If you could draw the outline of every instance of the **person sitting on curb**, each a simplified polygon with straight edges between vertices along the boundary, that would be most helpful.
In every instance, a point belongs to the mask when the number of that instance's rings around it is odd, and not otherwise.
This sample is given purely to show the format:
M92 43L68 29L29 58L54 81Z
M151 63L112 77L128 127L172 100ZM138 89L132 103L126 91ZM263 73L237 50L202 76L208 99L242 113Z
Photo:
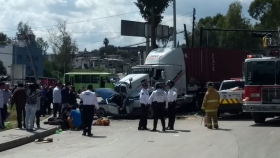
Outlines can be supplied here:
M81 113L77 110L75 106L72 106L72 111L71 109L70 115L67 120L72 131L73 130L78 130L80 128L81 124Z

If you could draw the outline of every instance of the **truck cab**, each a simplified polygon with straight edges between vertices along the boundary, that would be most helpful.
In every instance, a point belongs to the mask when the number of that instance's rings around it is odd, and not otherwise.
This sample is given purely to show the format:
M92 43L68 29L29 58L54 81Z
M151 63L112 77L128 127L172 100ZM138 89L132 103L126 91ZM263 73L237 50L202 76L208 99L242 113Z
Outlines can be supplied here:
M264 123L267 118L271 117L280 116L280 59L275 57L265 57L258 55L259 56L248 55L248 57L245 61L244 65L245 87L245 96L243 108L243 112L250 112L252 115L255 123Z

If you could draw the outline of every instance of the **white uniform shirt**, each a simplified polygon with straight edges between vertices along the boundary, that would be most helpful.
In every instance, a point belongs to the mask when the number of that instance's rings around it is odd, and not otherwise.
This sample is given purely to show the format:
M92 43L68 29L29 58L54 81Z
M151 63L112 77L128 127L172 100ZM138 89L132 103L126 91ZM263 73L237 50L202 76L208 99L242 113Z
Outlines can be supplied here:
M149 94L148 90L144 89L143 88L140 92L140 96L139 100L140 98L140 103L143 104L147 105L148 103L149 105Z
M0 89L0 108L3 108L4 106L4 97L3 90Z
M80 98L83 102L83 105L95 105L96 108L99 109L98 101L95 93L89 90L85 91L80 94Z
M158 89L154 91L153 92L151 95L149 99L149 102L150 104L155 101L159 103L161 103L165 102L166 104L166 108L168 107L167 94L164 90L160 89Z
M176 101L177 97L177 89L175 87L171 87L173 88L169 89L167 97L168 98L168 102L171 102Z

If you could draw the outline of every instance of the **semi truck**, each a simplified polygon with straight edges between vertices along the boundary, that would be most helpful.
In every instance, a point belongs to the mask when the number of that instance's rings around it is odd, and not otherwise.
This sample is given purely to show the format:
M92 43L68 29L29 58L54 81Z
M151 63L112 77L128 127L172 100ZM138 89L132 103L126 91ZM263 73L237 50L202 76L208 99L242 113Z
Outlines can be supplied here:
M199 87L199 84L204 84L209 81L216 82L221 82L226 79L238 76L242 76L242 65L248 53L244 51L240 51L215 48L174 48L171 47L167 48L158 48L151 51L146 58L144 65L139 65L132 67L132 73L127 75L119 81L114 84L114 90L117 92L122 94L124 101L130 101L125 103L126 107L121 107L125 112L123 113L133 113L135 114L140 113L140 102L134 100L139 100L139 93L142 88L141 85L141 81L144 80L148 81L150 94L154 89L155 82L165 82L168 80L174 80L178 93L177 105L182 106L191 107L195 106L195 93Z

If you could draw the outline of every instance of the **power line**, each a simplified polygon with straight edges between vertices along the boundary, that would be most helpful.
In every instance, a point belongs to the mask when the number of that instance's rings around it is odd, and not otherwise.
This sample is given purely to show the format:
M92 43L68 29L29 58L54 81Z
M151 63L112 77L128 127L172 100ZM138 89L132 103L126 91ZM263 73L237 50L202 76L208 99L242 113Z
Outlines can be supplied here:
M133 11L135 12L124 13L110 16L102 17L97 18L93 19L84 20L71 22L67 22L67 24L74 24L78 23L87 22L95 20L107 19L109 18L116 17L120 16L134 13L138 13L140 11ZM57 25L47 25L49 26L45 26L35 27L31 29L34 30L35 30L39 28L44 28L53 27ZM8 32L19 31L16 29L11 30L1 31L2 32Z
M179 16L178 15L176 19L184 17L186 15L193 13L193 11L191 12L189 12ZM163 22L161 23L163 23L173 20L173 18L168 20L167 20Z
M84 44L78 45L76 46L81 46L93 44L103 42L103 39L102 41L98 41ZM121 37L122 36L115 36L117 37L107 38L108 39L113 39Z

